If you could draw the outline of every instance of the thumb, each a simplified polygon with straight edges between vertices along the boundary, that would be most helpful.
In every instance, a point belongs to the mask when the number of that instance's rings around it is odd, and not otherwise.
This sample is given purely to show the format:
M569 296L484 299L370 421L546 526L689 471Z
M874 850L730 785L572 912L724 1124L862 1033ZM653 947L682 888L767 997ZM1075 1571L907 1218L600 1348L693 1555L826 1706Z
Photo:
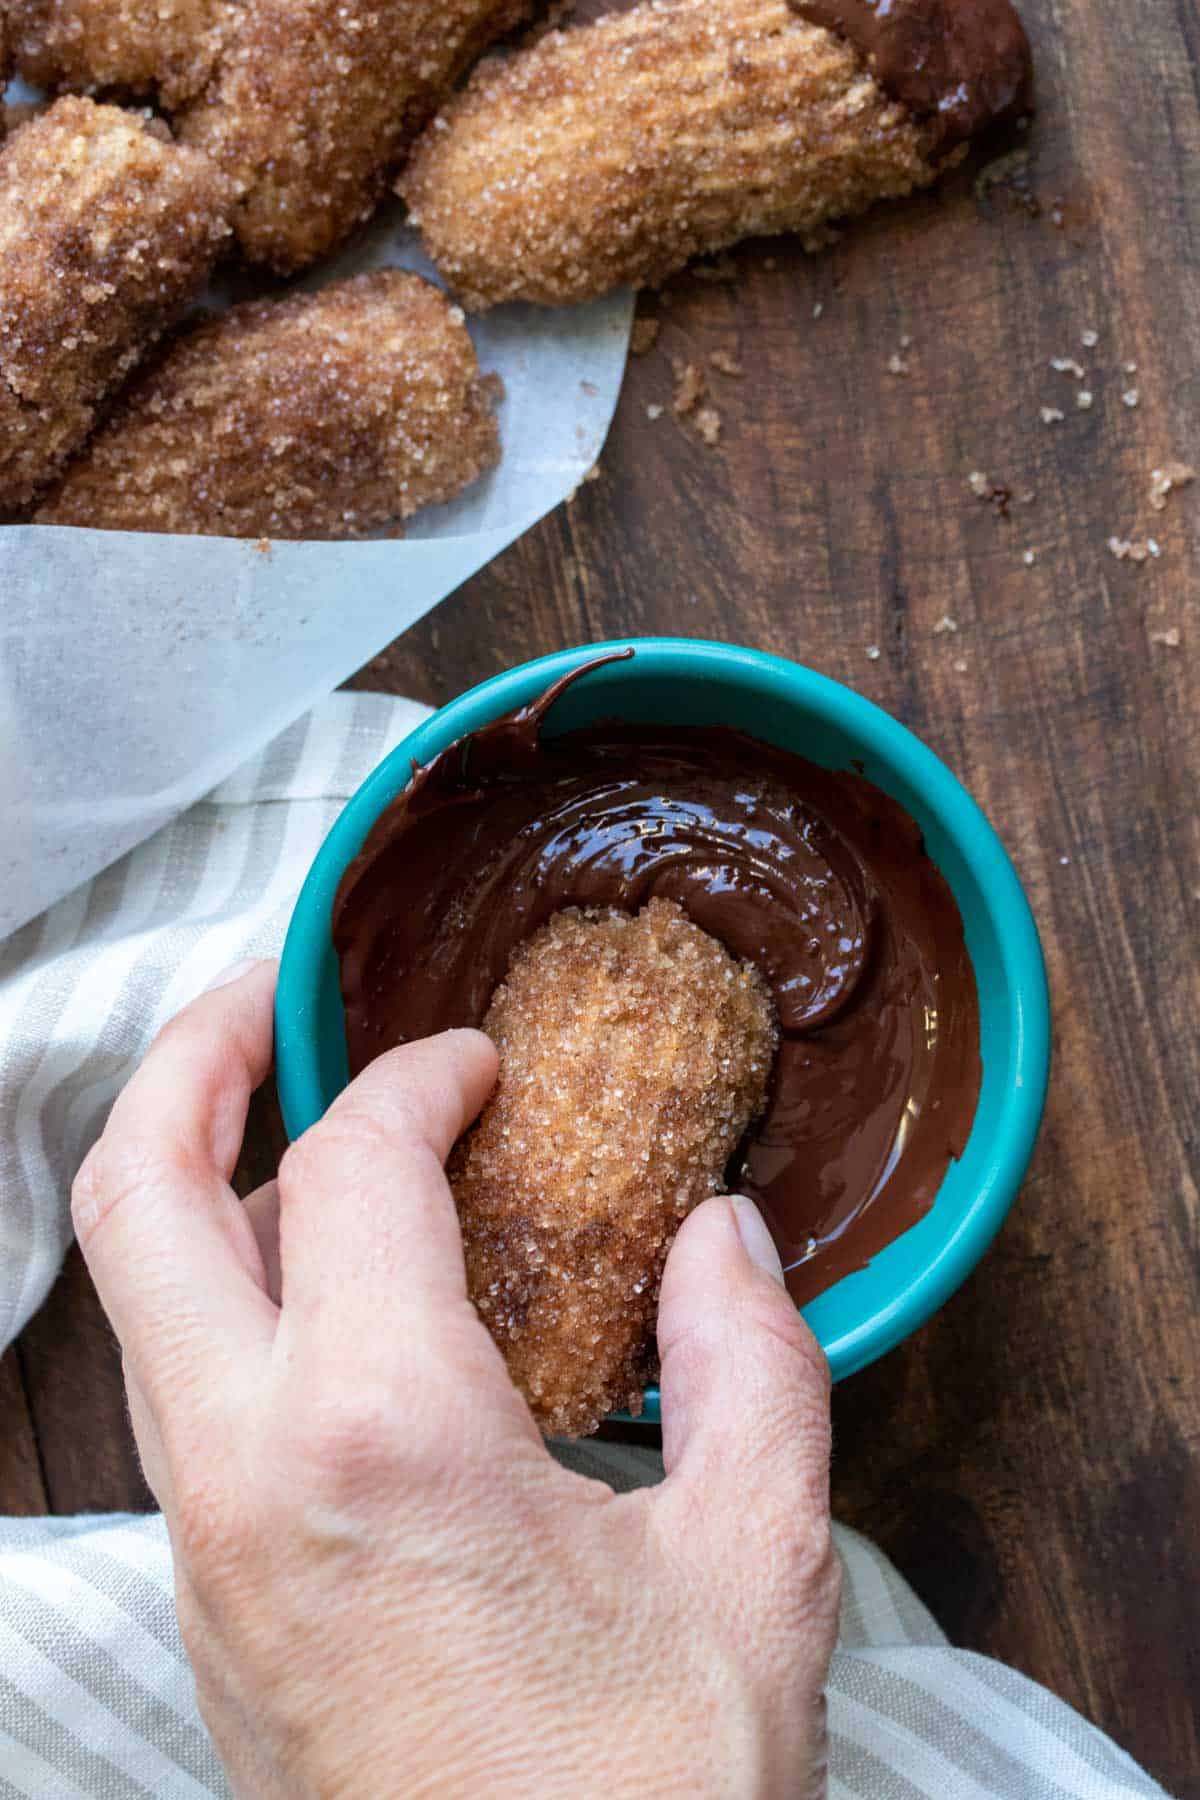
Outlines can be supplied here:
M724 1629L735 1666L763 1698L762 1792L825 1795L825 1687L837 1627L841 1575L829 1519L830 1385L826 1360L785 1290L781 1266L765 1224L751 1201L739 1197L706 1201L684 1222L667 1259L660 1299L659 1330L666 1481L653 1494L658 1534Z
M722 1490L735 1488L740 1512L753 1505L755 1489L813 1523L829 1516L830 1378L825 1357L787 1292L779 1258L760 1212L748 1198L706 1200L686 1219L673 1244L664 1270L658 1319L664 1462L671 1484L704 1495L709 1506Z

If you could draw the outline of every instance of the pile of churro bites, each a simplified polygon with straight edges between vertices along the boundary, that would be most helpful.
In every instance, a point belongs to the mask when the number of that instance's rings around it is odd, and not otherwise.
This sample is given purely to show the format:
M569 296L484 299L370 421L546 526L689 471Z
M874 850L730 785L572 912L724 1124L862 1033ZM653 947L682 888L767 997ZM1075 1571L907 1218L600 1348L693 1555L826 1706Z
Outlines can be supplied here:
M312 292L246 302L221 319L180 327L221 260L236 258L272 277L300 275L337 250L376 210L412 142L477 55L526 16L526 0L156 0L0 0L0 74L16 73L51 97L50 105L8 135L0 154L0 518L111 528L277 538L353 538L396 525L424 506L453 498L499 460L493 384L481 374L461 310L438 288L402 271L378 272Z
M852 37L811 17L826 0L617 0L597 18L543 30L547 0L106 0L0 0L0 82L14 71L51 98L30 120L11 119L0 157L0 519L231 535L352 537L378 531L460 491L495 463L501 451L489 396L460 314L514 299L557 306L663 278L691 258L759 233L816 233L827 221L930 183L939 170L939 140ZM451 295L394 272L236 309L221 327L178 328L219 262L233 256L275 278L309 272L362 227L394 185ZM900 13L920 12L920 43L942 32L948 0L904 0ZM1008 0L982 0L984 14L1008 10Z

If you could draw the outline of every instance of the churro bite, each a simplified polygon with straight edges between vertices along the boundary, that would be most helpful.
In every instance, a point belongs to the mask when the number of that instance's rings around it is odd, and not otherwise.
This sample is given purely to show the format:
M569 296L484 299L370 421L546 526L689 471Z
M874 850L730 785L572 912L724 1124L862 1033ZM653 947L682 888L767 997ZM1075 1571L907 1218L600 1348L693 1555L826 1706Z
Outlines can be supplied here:
M291 274L328 253L376 209L402 152L481 50L528 13L526 0L290 0L241 0L225 38L213 81L180 121L183 139L213 157L230 178L238 195L233 224L246 259Z
M214 69L226 29L238 9L235 0L157 0L150 6L143 0L5 0L15 66L27 82L50 91L117 91L134 96L155 96L170 110L200 92Z
M26 505L86 439L108 397L203 286L229 233L225 184L210 163L147 127L139 116L81 98L64 98L12 134L0 154L0 510Z
M54 90L110 91L150 97L177 120L182 138L211 157L227 175L235 197L234 228L246 259L292 274L334 250L377 206L402 153L481 50L528 15L529 0L243 0L159 0L151 7L134 0L6 0L13 53L19 72L36 86Z
M851 45L797 17L782 0L646 0L642 4L589 25L549 33L527 51L483 64L423 137L398 184L431 257L468 306L478 310L512 298L555 303L587 300L623 284L658 281L698 253L720 249L748 235L813 230L832 217L859 211L885 196L905 194L935 178L916 121L880 89Z
M481 1118L452 1154L449 1173L461 1220L470 1294L543 1431L574 1437L591 1431L615 1407L638 1411L651 1357L660 1281L669 1245L687 1212L706 1196L723 1192L726 1165L766 1099L776 1034L773 1006L763 978L690 921L675 902L653 899L637 916L613 909L563 910L520 946L482 1024L501 1052L499 1083Z
M398 184L431 257L468 306L479 310L509 299L557 303L587 300L622 285L658 282L693 257L763 233L819 234L828 222L928 184L963 137L1028 105L1029 44L1008 0L895 0L886 8L844 0L645 0L629 9L548 34L507 59L488 59L424 134Z
M481 373L461 315L440 290L413 274L392 270L366 274L311 295L246 303L182 335L128 388L110 418L36 513L41 523L259 538L353 538L408 517L422 507L449 500L496 462L500 451L492 391Z

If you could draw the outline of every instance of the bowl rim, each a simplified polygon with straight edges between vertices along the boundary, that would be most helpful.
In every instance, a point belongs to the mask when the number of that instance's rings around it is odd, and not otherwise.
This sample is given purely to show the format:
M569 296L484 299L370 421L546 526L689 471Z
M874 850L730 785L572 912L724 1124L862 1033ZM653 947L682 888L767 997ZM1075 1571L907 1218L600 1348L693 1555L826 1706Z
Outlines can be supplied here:
M699 681L737 671L864 745L869 755L920 794L924 811L936 817L973 877L996 944L1012 1038L1004 1095L974 1195L938 1252L867 1317L822 1343L836 1381L874 1361L927 1321L972 1272L992 1242L1014 1201L1031 1155L1044 1107L1050 1060L1050 1008L1043 953L1032 910L1006 849L981 808L945 763L910 730L872 701L818 671L768 652L702 639L633 636L561 650L500 672L432 712L377 765L350 798L327 835L297 896L282 952L275 1009L277 1082L287 1136L295 1138L326 1110L313 1020L333 901L341 875L383 810L408 782L413 767L480 725L534 697L582 660L633 647L639 668ZM658 1392L650 1389L643 1418L652 1424L658 1420ZM820 1312L823 1295L803 1310Z

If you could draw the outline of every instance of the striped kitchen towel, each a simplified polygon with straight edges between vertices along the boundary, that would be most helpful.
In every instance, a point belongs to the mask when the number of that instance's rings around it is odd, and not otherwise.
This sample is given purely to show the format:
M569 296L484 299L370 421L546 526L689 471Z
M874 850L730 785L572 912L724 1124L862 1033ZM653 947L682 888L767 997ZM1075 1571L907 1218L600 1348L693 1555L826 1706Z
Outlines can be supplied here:
M235 776L105 873L0 944L0 1349L14 1338L50 1288L69 1237L69 1180L120 1086L160 1026L222 969L245 955L276 952L305 869L342 805L373 766L423 715L414 704L371 695L337 695L289 730ZM225 1795L228 1790L201 1722L174 1615L169 1549L160 1517L0 1520L0 1795L62 1800ZM883 1555L854 1533L838 1531L846 1574L840 1637L829 1684L830 1793L838 1800L1129 1800L1163 1792L1092 1726L1023 1676L953 1647ZM622 1491L661 1478L661 1462L649 1452L593 1442L561 1450L563 1460Z
M0 1344L14 1339L49 1290L70 1237L69 1187L84 1153L97 1136L113 1099L161 1026L227 966L247 955L278 953L296 895L315 853L346 800L376 763L426 716L427 708L383 695L337 695L291 727L226 782L124 858L0 944Z

